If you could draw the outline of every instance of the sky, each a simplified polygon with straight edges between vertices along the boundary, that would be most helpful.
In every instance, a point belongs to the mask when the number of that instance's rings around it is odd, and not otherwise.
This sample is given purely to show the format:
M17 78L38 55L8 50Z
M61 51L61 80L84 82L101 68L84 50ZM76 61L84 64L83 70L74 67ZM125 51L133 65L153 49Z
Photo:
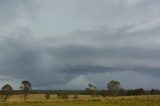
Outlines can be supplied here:
M107 83L111 80L118 80L121 84L122 88L127 89L143 88L145 89L160 88L160 30L160 0L0 0L0 87L8 83L15 89L19 89L20 84L23 80L27 80L31 82L33 89L45 89L84 90L88 85L90 83L94 85L99 89L106 89Z

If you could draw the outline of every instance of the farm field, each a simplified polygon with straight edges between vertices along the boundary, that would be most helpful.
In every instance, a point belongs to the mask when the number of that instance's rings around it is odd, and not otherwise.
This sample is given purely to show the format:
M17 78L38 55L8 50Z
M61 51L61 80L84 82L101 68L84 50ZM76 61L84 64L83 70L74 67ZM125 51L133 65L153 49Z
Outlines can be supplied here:
M70 95L69 99L58 99L56 95L51 95L49 100L46 100L43 94L31 94L33 95L29 95L26 102L23 101L23 97L18 95L14 95L10 97L6 103L2 102L1 101L0 106L160 106L160 96L133 96L115 97L117 98L111 97L104 97L106 98L100 97L92 97L85 95L80 95L78 99L76 100L75 101L72 95Z

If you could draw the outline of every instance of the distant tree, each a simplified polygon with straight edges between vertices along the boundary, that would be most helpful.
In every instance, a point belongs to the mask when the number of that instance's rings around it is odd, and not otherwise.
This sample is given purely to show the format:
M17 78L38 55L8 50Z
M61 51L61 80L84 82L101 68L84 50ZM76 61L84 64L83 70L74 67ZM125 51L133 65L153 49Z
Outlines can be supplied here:
M4 85L1 89L1 100L5 102L6 102L6 101L9 97L10 96L13 89L9 84Z
M144 93L144 89L142 88L138 88L133 91L133 95L143 95Z
M126 90L122 88L120 88L118 92L119 95L122 96L126 96Z
M101 97L106 97L107 95L107 94L106 90L100 90L99 93L99 95L103 96Z
M142 88L138 88L134 90L128 90L126 94L128 96L140 95L144 95L145 93L144 89Z
M130 96L135 95L133 94L134 90L127 90L127 94L125 95Z
M91 90L88 88L85 89L85 94L90 95L91 95Z
M110 95L114 96L118 96L118 93L121 88L120 86L120 82L119 81L111 80L107 85L108 91L110 94Z
M24 101L26 101L27 96L32 87L31 83L28 81L22 81L21 84L23 86L20 86L20 90L21 88L24 92Z
M151 95L159 95L160 93L158 89L153 89L150 91Z
M95 96L97 94L97 90L96 86L92 85L93 84L88 84L88 87L86 89L86 93L92 96Z

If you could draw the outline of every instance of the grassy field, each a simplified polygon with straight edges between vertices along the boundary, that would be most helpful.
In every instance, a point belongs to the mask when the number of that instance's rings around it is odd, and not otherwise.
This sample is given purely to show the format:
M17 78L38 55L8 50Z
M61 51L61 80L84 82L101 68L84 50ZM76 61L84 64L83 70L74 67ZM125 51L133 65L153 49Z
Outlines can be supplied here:
M19 95L15 95L10 97L6 103L2 102L1 101L0 106L160 106L160 96L136 96L126 97L128 96L122 97L115 97L117 98L109 97L104 97L106 98L101 97L97 97L83 96L81 94L77 100L74 100L73 96L71 95L68 100L67 98L66 100L58 99L56 95L51 95L50 99L48 100L45 99L44 95L40 94L35 94L33 95L29 95L26 102L23 101L23 97Z

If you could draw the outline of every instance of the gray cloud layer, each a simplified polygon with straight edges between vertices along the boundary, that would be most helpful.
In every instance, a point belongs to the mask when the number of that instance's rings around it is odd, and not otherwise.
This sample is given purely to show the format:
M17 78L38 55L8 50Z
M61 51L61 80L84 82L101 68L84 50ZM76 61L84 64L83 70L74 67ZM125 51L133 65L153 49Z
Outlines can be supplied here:
M114 0L102 0L84 1L86 0L76 1L70 0L66 2L62 0L57 1L45 0L47 1L38 0L32 1L18 0L14 1L10 0L0 0L0 22L2 23L0 26L0 78L2 85L6 81L14 85L15 89L20 87L17 87L21 80L29 80L32 82L34 89L84 89L88 83L92 83L96 85L101 89L105 87L108 81L114 79L119 80L125 88L131 88L142 87L149 89L154 87L158 88L160 71L159 73L160 65L159 67L160 57L159 42L160 26L159 1L157 0L153 1L145 0L126 0L122 1Z

